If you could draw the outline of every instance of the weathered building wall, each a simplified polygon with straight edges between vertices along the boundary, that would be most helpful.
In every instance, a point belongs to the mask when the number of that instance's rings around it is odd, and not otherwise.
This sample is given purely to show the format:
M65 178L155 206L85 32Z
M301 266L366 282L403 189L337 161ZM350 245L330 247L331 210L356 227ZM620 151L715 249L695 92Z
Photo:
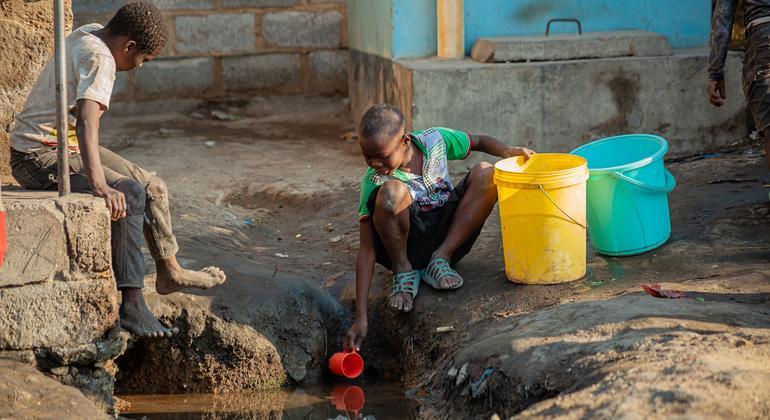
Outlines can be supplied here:
M0 75L0 174L9 174L9 130L15 114L19 112L23 106L27 95L40 72L53 52L53 12L52 1L1 0L0 5ZM71 29L72 17L70 10L70 0L66 0L67 26Z
M346 8L343 0L149 0L162 10L167 19L170 35L169 43L162 56L135 71L119 74L114 92L115 99L132 100L182 98L211 98L236 93L324 94L347 92ZM73 0L76 26L93 22L105 24L125 0Z

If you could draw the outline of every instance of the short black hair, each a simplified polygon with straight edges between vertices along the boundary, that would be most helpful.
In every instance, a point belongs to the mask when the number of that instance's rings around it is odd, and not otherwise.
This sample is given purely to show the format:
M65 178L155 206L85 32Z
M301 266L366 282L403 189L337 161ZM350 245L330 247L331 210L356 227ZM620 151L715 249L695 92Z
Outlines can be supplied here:
M126 36L135 42L138 48L142 53L149 54L161 51L165 47L168 37L168 29L164 18L158 8L149 3L141 1L137 1L128 3L121 7L108 23L107 28L111 34Z
M359 129L361 137L367 139L376 139L383 136L392 137L398 135L405 125L405 119L401 111L393 105L387 104L379 104L371 107L366 111L361 120Z

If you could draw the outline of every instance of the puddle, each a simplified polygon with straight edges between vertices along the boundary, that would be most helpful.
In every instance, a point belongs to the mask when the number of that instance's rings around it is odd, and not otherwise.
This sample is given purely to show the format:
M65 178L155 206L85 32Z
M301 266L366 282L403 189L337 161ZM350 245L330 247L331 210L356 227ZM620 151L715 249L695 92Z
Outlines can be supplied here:
M121 409L120 416L129 419L168 420L181 420L207 418L226 419L254 418L285 419L408 419L416 419L416 409L415 402L406 398L403 388L391 385L358 383L345 383L314 389L302 389L224 394L130 395L116 396L129 403L130 407Z

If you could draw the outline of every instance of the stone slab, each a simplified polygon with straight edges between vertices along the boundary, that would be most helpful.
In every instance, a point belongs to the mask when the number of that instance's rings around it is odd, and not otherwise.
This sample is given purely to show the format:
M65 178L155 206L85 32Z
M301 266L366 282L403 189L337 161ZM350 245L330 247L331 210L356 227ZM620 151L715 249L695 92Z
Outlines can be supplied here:
M0 270L0 287L4 287L66 279L95 279L112 278L110 267L110 235L109 216L102 200L89 195L73 194L65 198L57 198L56 192L29 191L3 191L3 198L6 206L7 250L4 263Z
M23 350L44 347L71 346L92 343L101 337L116 324L118 312L117 293L114 281L110 278L98 280L64 281L30 284L20 287L10 287L0 288L0 350Z
M52 199L39 199L17 200L4 191L4 201L6 208L7 249L3 265L0 269L0 287L17 286L32 283L52 281L56 276L61 277L69 268L66 237L64 226L64 216Z
M534 36L479 38L475 43L470 56L476 61L484 63L495 62L549 61L594 58L606 58L632 56L642 57L651 56L667 56L672 54L672 50L665 36L650 32L640 31L616 31L612 32L593 32L580 35L572 35L556 34L548 36Z

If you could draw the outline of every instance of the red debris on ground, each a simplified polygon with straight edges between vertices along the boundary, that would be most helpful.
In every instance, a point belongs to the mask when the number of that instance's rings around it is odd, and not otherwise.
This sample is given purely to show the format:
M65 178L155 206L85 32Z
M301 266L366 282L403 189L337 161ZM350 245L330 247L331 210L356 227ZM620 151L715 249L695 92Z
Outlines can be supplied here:
M641 287L645 292L654 297L661 298L684 298L687 296L685 292L680 290L669 290L663 289L660 284L640 284Z

